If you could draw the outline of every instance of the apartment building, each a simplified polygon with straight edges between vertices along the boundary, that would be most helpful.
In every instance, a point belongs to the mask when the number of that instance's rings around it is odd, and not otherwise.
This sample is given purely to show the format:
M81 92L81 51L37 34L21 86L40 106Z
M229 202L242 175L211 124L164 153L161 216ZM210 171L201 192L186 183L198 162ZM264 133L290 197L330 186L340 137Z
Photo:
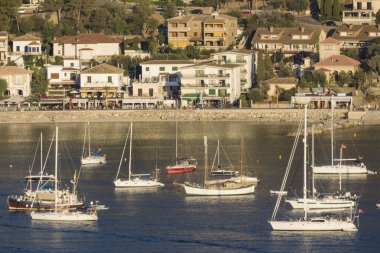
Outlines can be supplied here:
M353 48L357 49L361 49L369 47L372 43L372 40L380 36L380 25L361 25L343 24L338 26L337 30L332 34L331 38L340 41L340 50L345 50Z
M219 14L214 12L210 15L200 14L181 15L167 20L168 39L168 43L175 48L184 48L189 45L198 45L205 49L213 49L226 48L235 42L238 30L237 18L226 15Z
M239 64L240 66L241 86L242 92L245 92L252 87L257 66L257 56L258 52L254 50L240 49L235 50L222 52L218 52L211 55L216 63L226 63Z
M223 64L218 64L211 62L202 63L180 68L181 76L181 101L187 101L191 105L200 104L204 105L214 103L222 104L229 103L233 103L240 98L241 92L241 65L229 63Z
M353 0L353 8L352 10L348 10L342 11L342 20L344 23L358 25L367 24L375 24L376 17L376 13L380 10L380 1L378 0Z
M7 63L8 59L8 33L5 31L0 31L0 65L5 65Z
M31 82L33 71L18 67L14 66L7 66L3 67L0 67L0 79L2 79L6 80L8 85L7 90L5 93L6 96L10 96L27 97L31 95Z
M102 34L96 33L90 33L88 34L81 34L73 36L65 36L58 38L53 41L53 56L59 56L65 58L71 58L80 59L83 61L88 61L92 59L95 59L99 61L108 59L114 55L120 55L120 46L121 40L113 37Z
M273 53L280 50L286 55L289 56L303 52L310 53L317 53L318 42L326 38L326 33L322 29L308 28L303 27L293 28L276 28L272 26L266 28L258 28L256 31L252 41L252 48L260 50L264 50L270 53Z

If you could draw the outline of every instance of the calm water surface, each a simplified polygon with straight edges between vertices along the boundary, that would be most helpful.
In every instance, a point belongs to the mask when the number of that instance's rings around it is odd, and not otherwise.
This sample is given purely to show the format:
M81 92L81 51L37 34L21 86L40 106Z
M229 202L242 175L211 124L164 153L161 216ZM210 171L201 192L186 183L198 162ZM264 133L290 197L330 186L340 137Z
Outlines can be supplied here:
M24 213L9 213L6 206L6 197L10 194L21 194L25 185L21 180L28 172L28 167L32 162L40 131L44 132L45 155L54 130L54 125L0 124L1 137L0 172L0 193L3 203L0 207L0 252L190 252L380 252L380 212L374 205L380 202L380 175L356 176L344 177L343 188L361 193L360 208L366 211L360 218L359 232L305 233L271 232L267 222L271 215L276 199L269 195L269 190L280 187L294 138L287 136L288 132L296 130L296 126L291 124L258 124L246 122L214 122L205 126L199 122L184 122L179 124L179 153L190 154L198 159L200 167L196 174L176 176L161 175L161 179L167 186L153 190L115 190L112 183L116 174L129 124L121 123L95 123L91 125L93 146L102 148L107 155L108 163L104 166L82 168L78 193L88 201L97 200L111 208L107 211L99 211L99 221L94 223L66 223L33 221ZM234 197L186 197L182 188L171 183L192 180L201 182L203 175L203 133L209 137L209 165L213 160L218 136L233 165L239 167L239 148L240 136L244 137L247 162L251 171L261 179L255 195ZM175 155L175 122L170 122L134 123L133 166L135 173L151 172L157 164L160 169L173 162ZM380 172L379 161L380 127L371 126L336 131L337 148L343 141L346 145L345 157L363 156L368 168ZM78 169L83 144L84 124L60 124L60 178L69 185L74 169ZM301 193L302 151L299 147L288 183L295 192ZM317 149L317 164L329 162L329 133L316 137ZM329 191L338 190L338 177L322 177L317 180L317 188ZM49 159L47 170L53 174L53 159ZM127 176L127 162L123 162L122 174ZM39 162L37 158L34 172L38 170Z

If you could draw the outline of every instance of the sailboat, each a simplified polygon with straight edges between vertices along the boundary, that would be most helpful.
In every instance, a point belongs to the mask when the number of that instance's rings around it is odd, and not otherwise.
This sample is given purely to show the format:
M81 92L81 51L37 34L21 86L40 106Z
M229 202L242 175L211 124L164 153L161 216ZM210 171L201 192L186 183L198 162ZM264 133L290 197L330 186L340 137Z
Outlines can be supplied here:
M314 180L315 180L314 173L312 176L312 194L311 199L308 195L305 202L305 198L288 199L284 201L290 204L292 208L297 209L302 209L306 206L310 209L321 209L325 210L330 209L335 209L350 208L355 206L356 201L357 197L355 196L351 196L351 193L348 192L344 195L342 195L342 178L340 177L339 186L340 184L339 192L335 194L321 194L315 195ZM312 137L312 168L314 164L314 126L313 124Z
M207 146L207 136L204 136L205 157L204 182L203 186L197 184L193 184L185 181L184 187L187 195L210 196L238 195L253 194L255 189L255 184L247 184L242 182L238 182L229 180L207 180L208 161ZM242 156L242 149L241 152L241 172L242 170L242 163L243 165Z
M220 142L218 138L218 143L216 152L215 156L217 156L217 167L218 168L214 169L214 163L213 161L212 167L210 173L213 176L236 176L240 173L238 171L232 170L228 168L232 166L226 167L222 166L220 163ZM215 157L214 160L215 162Z
M106 155L99 149L94 152L91 152L91 137L90 124L88 121L86 126L85 131L84 141L82 155L81 160L81 164L84 165L106 164ZM85 154L86 134L88 131L88 152L87 157Z
M32 211L30 214L32 220L58 221L94 221L98 220L98 217L96 211L91 211L88 213L77 211L62 210L58 208L58 200L59 202L58 193L58 179L57 181L58 175L58 127L56 127L55 138L55 176L54 174L55 180L54 191L55 195L54 206L54 212L40 212Z
M318 174L367 174L371 172L369 171L368 171L366 166L361 160L353 158L354 159L343 159L341 156L340 159L334 159L334 107L335 105L334 100L334 96L332 96L331 103L331 165L315 166L313 168L313 173ZM342 161L349 161L354 162L351 164L342 164ZM334 161L339 161L339 164L334 164ZM342 154L342 149L341 152Z
M44 170L46 163L44 165L43 152L43 136L41 132L40 141L37 146L33 162L29 171L29 175L25 177L27 183L25 191L23 195L10 195L7 199L7 203L9 210L25 211L34 210L54 210L54 201L55 197L54 188L55 176L53 175L44 174ZM58 205L59 208L70 209L84 208L84 201L79 200L75 191L71 192L67 189L60 190L59 188L58 195L60 201ZM33 175L32 170L37 153L39 143L40 145L40 156L41 165L39 173ZM50 148L49 147L48 156L50 152ZM51 144L52 146L53 140Z
M119 165L118 171L116 177L114 181L115 188L141 187L159 187L164 186L164 184L158 181L158 171L156 167L156 175L154 179L150 178L151 174L132 174L132 144L133 128L133 124L131 121L130 130L129 128L130 134L130 139L129 162L129 169L128 178L127 180L119 178L119 175L121 166L124 156L126 146L128 138L128 135L127 135L123 150L121 159Z
M269 223L272 229L276 231L358 231L354 223L354 219L350 217L346 217L346 219L341 219L333 217L328 217L326 216L309 218L308 216L309 210L308 205L303 205L304 213L304 217L297 220L293 220L277 221L276 216L278 211L282 196L281 192L277 199L276 205L273 212L271 219ZM303 195L304 203L308 203L307 200L307 132L307 104L305 104L304 123L304 137L303 141L304 145L304 160ZM297 136L293 146L292 152L280 191L280 192L284 190L285 185L286 181L294 154L300 133L300 127Z
M196 170L197 166L197 160L191 157L187 158L179 158L178 155L178 123L176 119L176 154L175 163L174 165L170 165L165 168L167 173L170 174L174 174L192 172Z

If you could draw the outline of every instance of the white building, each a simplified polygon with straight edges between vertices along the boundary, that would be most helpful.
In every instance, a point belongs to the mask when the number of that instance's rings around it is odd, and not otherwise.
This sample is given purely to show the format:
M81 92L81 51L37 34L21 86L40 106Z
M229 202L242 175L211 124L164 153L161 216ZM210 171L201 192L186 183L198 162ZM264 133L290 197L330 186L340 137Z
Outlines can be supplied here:
M212 54L213 59L218 63L231 63L240 65L241 79L241 86L242 92L245 92L252 87L257 66L257 51L244 49L235 50L223 52L219 52Z
M24 35L13 39L12 48L12 50L14 55L40 55L42 54L41 43L41 39L37 37L30 35Z
M5 65L7 63L8 59L8 33L5 31L0 31L0 65Z
M3 79L7 81L8 87L5 95L8 96L12 96L27 97L31 95L31 82L33 71L27 70L26 69L14 66L7 66L3 67L0 67L0 79Z
M164 94L157 94L157 96L163 96L168 98L177 97L179 94L180 79L179 74L179 69L183 67L193 65L195 61L189 60L153 60L140 63L142 70L141 76L138 81L133 83L133 96L138 96L139 93L135 94L135 86L137 90L140 89L140 94L149 94L152 90L149 91L149 89L153 89L153 91L160 92ZM151 86L160 86L163 88L155 88Z
M193 104L219 103L223 104L227 102L232 103L239 99L241 94L241 65L228 63L224 64L219 64L208 62L184 67L180 68L181 75L181 100L192 101Z
M342 11L342 19L343 23L349 24L360 25L366 25L375 24L376 18L376 14L380 9L380 1L378 0L353 0L352 2L352 6L353 6L352 10L346 10Z
M124 92L122 89L126 86L128 78L124 78L124 70L105 63L92 67L81 72L80 77L80 91L81 97L86 97L103 98L107 95L108 98L117 98L123 96Z
M47 73L47 77L49 80L48 95L52 97L62 97L77 88L79 88L79 76L81 69L81 65L79 60L73 59L63 59L63 65L53 65L49 64L45 66Z
M72 58L84 60L89 60L93 59L100 60L108 59L114 55L120 55L120 46L121 40L113 37L101 34L95 33L90 33L88 34L81 34L74 36L66 36L58 38L53 41L53 56L59 56L65 58Z

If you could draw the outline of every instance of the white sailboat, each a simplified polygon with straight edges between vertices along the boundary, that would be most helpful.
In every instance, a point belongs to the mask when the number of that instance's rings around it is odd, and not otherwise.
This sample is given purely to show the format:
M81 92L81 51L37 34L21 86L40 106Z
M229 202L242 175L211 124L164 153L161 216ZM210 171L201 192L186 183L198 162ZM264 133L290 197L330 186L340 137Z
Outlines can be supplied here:
M82 155L81 160L81 164L84 165L88 165L105 164L106 162L106 155L102 153L100 149L94 152L91 152L91 137L90 124L88 121L86 126L85 131L84 141ZM86 134L88 131L88 152L87 157L85 154Z
M358 231L351 217L347 217L347 218L343 220L338 218L330 217L319 217L309 218L308 215L309 209L307 204L303 205L304 213L304 217L300 219L296 220L276 221L277 210L278 211L282 196L281 192L277 200L276 205L273 212L272 217L269 223L272 229L276 231ZM304 124L304 165L303 198L305 203L307 203L307 167L306 163L307 157L307 105L305 105ZM280 191L283 191L285 186L286 181L291 165L291 160L293 159L296 145L299 137L300 131L299 131L294 144L292 151L291 158L289 161L288 165Z
M255 185L246 183L227 180L213 180L207 181L207 166L208 162L207 149L207 136L204 136L205 158L204 182L203 186L198 185L189 183L190 182L185 182L184 187L187 195L210 196L217 196L236 195L240 195L253 194L255 189ZM241 152L241 171L242 169L242 162L243 164L242 157L242 149Z
M30 213L31 219L34 220L57 221L94 221L98 220L96 211L91 211L90 213L86 213L78 211L58 210L58 179L57 181L58 174L58 127L56 127L56 131L55 136L56 140L55 147L55 176L54 174L55 182L55 203L53 212L36 212L34 211Z
M360 160L354 158L352 159L343 159L341 156L340 159L334 159L334 107L335 105L334 96L332 96L331 103L331 165L313 166L313 173L318 174L367 174L371 172L367 170L366 165ZM342 161L353 162L352 164L342 164ZM334 164L334 161L339 161L339 164ZM341 152L342 155L342 149Z
M315 181L314 174L312 176L312 196L307 196L306 201L304 198L288 199L285 202L290 204L293 209L302 209L306 206L310 209L320 209L324 210L331 209L335 209L350 208L355 206L356 201L356 197L352 197L350 193L346 193L345 195L342 195L342 179L340 175L340 180L339 184L340 186L338 194L319 194L315 197L314 179ZM312 168L314 165L314 126L313 124L312 137Z
M115 188L141 187L160 187L164 186L164 184L158 181L158 177L157 168L156 169L156 177L153 179L150 178L151 174L132 174L132 144L133 128L133 124L131 121L130 130L129 128L130 134L130 142L129 163L129 169L128 178L127 180L119 178L118 178L120 171L121 166L124 155L127 142L128 138L128 135L125 142L121 159L119 165L118 171L116 177L114 181Z

